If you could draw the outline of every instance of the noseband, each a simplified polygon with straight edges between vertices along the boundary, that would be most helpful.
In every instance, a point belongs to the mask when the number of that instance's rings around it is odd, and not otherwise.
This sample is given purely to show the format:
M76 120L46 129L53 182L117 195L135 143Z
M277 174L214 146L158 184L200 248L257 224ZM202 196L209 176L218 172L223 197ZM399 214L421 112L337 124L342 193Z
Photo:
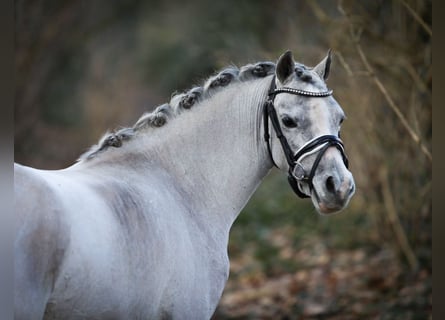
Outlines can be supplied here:
M280 142L287 161L289 166L288 179L289 183L296 194L302 198L308 198L309 196L302 192L299 186L299 182L303 182L307 183L311 193L313 189L313 178L322 157L329 147L334 146L340 151L345 165L348 169L348 159L345 153L343 142L337 136L331 135L324 135L316 137L306 143L294 153L292 151L286 138L283 134L274 105L274 101L276 94L285 93L309 97L321 98L331 96L333 91L316 92L306 91L298 89L283 87L277 89L275 83L275 77L274 75L268 94L268 98L263 109L264 131L264 136L269 154L274 166L278 168L273 158L270 142L269 125L269 117L276 134ZM304 158L318 152L311 169L308 175L301 162Z

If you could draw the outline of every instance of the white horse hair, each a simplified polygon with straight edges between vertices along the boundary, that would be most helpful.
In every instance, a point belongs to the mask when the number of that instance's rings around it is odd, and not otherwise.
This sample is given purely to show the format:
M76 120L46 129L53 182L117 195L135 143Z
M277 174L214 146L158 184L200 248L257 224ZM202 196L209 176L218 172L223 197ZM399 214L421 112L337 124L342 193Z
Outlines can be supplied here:
M261 62L240 68L230 67L212 77L201 87L173 96L171 101L142 116L133 127L108 133L72 166L61 170L40 170L15 164L15 207L16 221L15 260L15 319L209 319L216 308L229 274L227 247L230 228L237 216L274 163L285 172L290 168L275 132L271 130L270 155L264 137L263 109L271 82L276 81L277 88L285 87L314 92L327 91L325 81L329 72L330 54L313 69L295 63L290 52L285 52L276 63ZM317 98L283 93L275 97L275 107L283 132L292 150L296 151L308 141L322 135L337 135L345 114L332 96ZM301 180L300 189L311 198L316 209L323 214L339 211L347 205L354 191L354 182L337 147L329 147L322 156L313 179L313 188ZM312 151L302 161L303 166L310 168L318 155Z

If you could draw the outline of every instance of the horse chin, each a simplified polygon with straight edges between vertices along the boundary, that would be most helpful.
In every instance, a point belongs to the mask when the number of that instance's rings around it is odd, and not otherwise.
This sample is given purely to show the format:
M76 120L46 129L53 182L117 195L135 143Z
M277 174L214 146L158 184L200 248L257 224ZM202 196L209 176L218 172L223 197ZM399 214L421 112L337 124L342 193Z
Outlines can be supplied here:
M338 213L346 206L336 206L332 207L321 202L315 206L318 212L322 215L331 215L337 213Z
M313 192L312 191L311 198L311 199L315 208L319 214L324 215L330 215L338 213L342 211L347 205L349 201L348 202L349 199L343 203L334 203L326 201L317 197L317 195Z

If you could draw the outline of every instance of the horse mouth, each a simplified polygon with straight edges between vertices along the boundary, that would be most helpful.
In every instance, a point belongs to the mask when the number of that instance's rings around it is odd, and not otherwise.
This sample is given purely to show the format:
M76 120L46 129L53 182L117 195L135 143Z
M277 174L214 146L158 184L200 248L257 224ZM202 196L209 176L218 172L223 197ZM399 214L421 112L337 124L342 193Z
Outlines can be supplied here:
M333 205L328 205L322 202L318 202L317 204L317 208L320 213L323 214L332 214L341 211L344 207L345 209L345 205L337 205L331 206Z
M323 199L318 196L316 192L313 192L311 197L314 205L318 212L324 215L328 215L342 211L348 204L354 192L353 188L345 197L331 199L333 198Z
M350 192L346 197L333 199L325 199L323 200L317 197L312 197L313 203L319 213L327 215L339 212L346 208L351 198L352 198L353 192ZM325 201L328 200L330 201Z
M355 192L355 184L353 183L349 183L342 188L336 192L326 192L326 190L319 190L318 192L316 188L312 189L310 194L313 205L320 214L327 215L339 212L343 210L348 204Z

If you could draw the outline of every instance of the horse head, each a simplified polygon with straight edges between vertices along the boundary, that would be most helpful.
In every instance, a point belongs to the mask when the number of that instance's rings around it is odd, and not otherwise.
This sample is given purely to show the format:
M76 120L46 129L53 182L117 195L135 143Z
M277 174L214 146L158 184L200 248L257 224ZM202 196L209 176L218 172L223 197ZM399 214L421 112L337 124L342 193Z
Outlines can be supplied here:
M275 165L289 174L289 181L295 192L302 197L310 197L317 211L323 214L338 212L347 205L355 190L355 186L352 174L348 169L348 160L345 153L343 143L340 139L340 129L345 116L344 112L332 95L332 91L327 88L325 81L329 74L331 58L330 52L319 64L312 68L295 62L290 51L281 56L278 60L274 78L269 91L269 98L265 107L265 131L269 152L272 160ZM269 122L273 126L275 134L269 139Z

